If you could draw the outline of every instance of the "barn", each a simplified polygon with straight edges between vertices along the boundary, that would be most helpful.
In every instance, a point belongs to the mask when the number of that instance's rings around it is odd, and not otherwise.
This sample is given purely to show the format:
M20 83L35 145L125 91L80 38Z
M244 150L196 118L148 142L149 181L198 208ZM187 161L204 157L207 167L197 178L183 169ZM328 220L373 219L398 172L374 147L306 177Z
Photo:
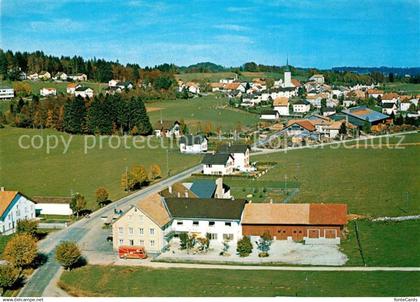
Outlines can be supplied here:
M245 205L242 221L242 231L243 235L252 236L260 236L267 232L276 240L290 240L299 241L303 240L324 238L329 239L339 239L344 227L347 222L347 204L285 204L263 203L250 203Z

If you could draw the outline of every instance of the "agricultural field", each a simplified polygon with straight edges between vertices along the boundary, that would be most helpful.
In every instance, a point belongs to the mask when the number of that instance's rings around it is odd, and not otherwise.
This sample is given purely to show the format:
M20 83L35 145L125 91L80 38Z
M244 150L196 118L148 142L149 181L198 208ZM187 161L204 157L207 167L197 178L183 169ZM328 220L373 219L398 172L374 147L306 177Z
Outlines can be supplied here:
M374 144L364 148L363 146L358 148L330 147L296 150L290 152L256 156L252 157L252 161L274 161L278 164L259 180L266 180L282 182L286 176L299 184L299 193L293 198L293 202L303 202L348 203L350 213L376 217L381 216L399 216L420 213L420 194L418 160L420 152L420 134L406 135L405 145L398 149L391 145L380 149ZM396 137L389 142L398 142Z
M145 104L149 112L149 116L153 124L161 119L166 120L179 120L183 119L192 133L200 129L204 130L207 123L211 123L213 132L220 127L223 131L227 131L236 129L239 123L242 127L246 126L255 128L259 119L258 115L250 113L230 107L226 98L213 95L209 96L184 100L177 100L150 102Z
M355 266L403 266L420 267L420 242L418 239L420 235L420 220L412 220L396 222L391 221L383 222L375 222L368 220L353 220L346 226L349 232L346 239L342 240L341 245L341 250L350 258L346 265ZM356 235L356 223L358 230L359 238L362 254L360 250Z
M181 155L176 144L168 150L159 146L158 138L150 138L156 149L147 148L144 143L136 143L144 149L134 149L132 136L128 138L126 144L130 149L124 148L125 143L121 142L120 148L112 149L109 144L109 136L103 136L101 149L98 136L96 139L97 145L84 154L85 140L86 136L73 135L67 151L64 155L65 148L62 140L69 141L71 135L50 129L38 130L6 127L0 130L1 147L0 152L0 183L9 190L18 190L29 196L41 195L50 196L70 196L71 192L79 192L86 197L90 209L95 208L95 190L102 185L110 191L110 199L114 200L126 195L120 186L121 175L127 167L134 165L144 165L147 170L151 164L159 164L162 171L162 176L166 176L168 172L167 165L172 175L200 162L202 156L196 155ZM30 143L30 139L37 136L36 141L37 147L43 138L45 144L39 149L21 149L18 144L19 137L23 135L27 135L24 141L25 146ZM48 136L58 136L59 143L57 148L47 153L46 142ZM93 146L94 137L90 136L86 146ZM113 138L111 145L117 146L117 139Z
M216 72L212 73L185 73L175 74L175 78L184 82L193 81L198 82L203 80L207 80L211 82L217 82L221 79L226 78L230 78L235 76L235 72Z
M419 84L395 82L393 83L387 83L382 87L379 88L383 89L387 92L397 92L401 93L417 95L420 94L420 84Z
M371 296L381 297L394 296L419 296L419 284L420 272L314 272L280 271L238 270L196 269L155 269L135 267L95 266L88 266L63 273L59 282L60 286L73 296L104 296L111 297L115 296L132 297L198 297L202 296L215 297L244 297L248 296L257 297L292 296L304 297L311 296L342 296L346 297Z

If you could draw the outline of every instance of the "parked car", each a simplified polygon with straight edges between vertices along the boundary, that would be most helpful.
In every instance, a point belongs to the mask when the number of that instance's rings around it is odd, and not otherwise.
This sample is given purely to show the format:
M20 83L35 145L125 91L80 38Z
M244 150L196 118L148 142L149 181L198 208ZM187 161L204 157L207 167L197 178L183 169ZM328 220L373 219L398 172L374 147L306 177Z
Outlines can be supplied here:
M143 259L147 258L147 256L145 252L144 247L132 246L120 246L118 250L118 254L120 258L127 259Z

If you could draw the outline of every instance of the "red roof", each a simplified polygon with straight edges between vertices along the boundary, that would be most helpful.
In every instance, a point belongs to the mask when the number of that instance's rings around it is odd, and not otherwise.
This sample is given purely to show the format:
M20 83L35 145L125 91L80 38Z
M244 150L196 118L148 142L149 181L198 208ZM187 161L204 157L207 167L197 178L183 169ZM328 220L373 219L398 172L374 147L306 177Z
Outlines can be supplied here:
M347 204L318 204L312 203L314 204L310 204L309 219L310 224L331 225L343 225L347 223Z

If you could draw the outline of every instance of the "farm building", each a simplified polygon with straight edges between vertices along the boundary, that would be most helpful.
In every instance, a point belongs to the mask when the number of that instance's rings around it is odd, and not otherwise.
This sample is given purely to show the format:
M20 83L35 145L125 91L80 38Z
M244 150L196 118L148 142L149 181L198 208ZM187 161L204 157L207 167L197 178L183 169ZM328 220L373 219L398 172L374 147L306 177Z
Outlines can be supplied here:
M343 229L347 222L347 204L284 204L262 203L250 203L245 205L242 221L242 229L243 235L254 236L260 236L267 232L277 240L295 240L295 241L315 239L334 239L338 242Z
M359 127L363 127L367 123L371 125L375 125L386 122L389 118L389 116L373 110L365 106L357 106L344 110L340 113L335 114L331 116L332 119L337 120L348 118L348 122L354 125Z
M32 198L36 202L35 209L36 215L72 215L73 213L70 207L71 197L46 197L36 196Z

